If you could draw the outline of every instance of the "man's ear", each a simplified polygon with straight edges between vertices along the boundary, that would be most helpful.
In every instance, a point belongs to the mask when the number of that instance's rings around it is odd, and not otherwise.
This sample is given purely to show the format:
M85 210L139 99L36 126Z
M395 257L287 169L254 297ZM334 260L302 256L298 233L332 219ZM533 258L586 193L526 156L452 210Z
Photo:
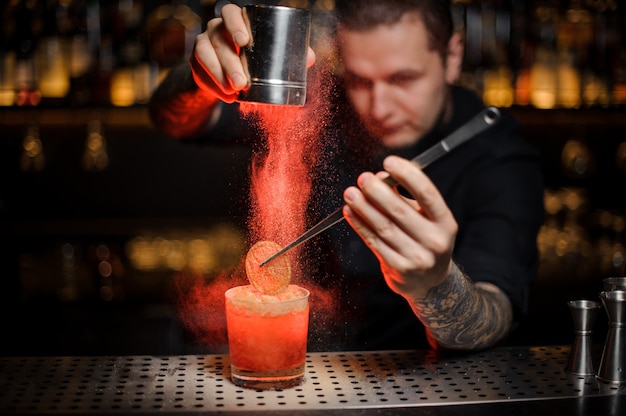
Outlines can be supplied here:
M457 32L452 35L449 41L446 59L446 81L450 84L455 84L459 79L461 75L464 50L463 36Z

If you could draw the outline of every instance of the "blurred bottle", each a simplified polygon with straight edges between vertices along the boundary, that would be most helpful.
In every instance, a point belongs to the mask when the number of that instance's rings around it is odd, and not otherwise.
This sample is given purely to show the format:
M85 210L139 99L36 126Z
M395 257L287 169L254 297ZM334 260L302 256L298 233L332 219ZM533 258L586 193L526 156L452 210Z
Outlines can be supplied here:
M140 29L143 17L143 3L138 0L118 0L112 12L113 21L112 34L113 49L116 60L111 78L110 93L110 101L115 106L131 106L140 101L136 95L145 81L140 70L143 55L143 51L140 36Z
M480 93L482 89L480 73L482 62L482 32L483 30L480 4L476 1L469 0L458 3L463 6L463 10L456 12L463 15L462 24L459 28L465 34L465 44L463 62L463 69L460 82L465 87Z
M577 63L577 52L572 48L563 49L558 51L557 84L557 106L563 108L579 108L581 103L581 81L580 74Z
M40 172L45 168L46 160L43 150L43 145L40 136L40 131L38 125L28 125L25 135L22 142L22 153L19 161L20 167L23 172Z
M626 49L620 51L613 69L612 78L612 103L616 106L626 106Z
M556 37L557 57L558 61L557 78L557 106L567 108L578 108L582 102L580 68L586 60L586 53L593 34L593 24L590 13L584 8L579 0L571 0L558 23Z
M37 72L39 88L42 98L42 103L46 105L63 105L70 88L69 55L70 49L69 36L72 29L72 22L69 15L68 1L48 0L43 11L43 32L36 47L37 57Z
M523 0L511 0L511 40L509 48L509 60L513 74L514 104L526 106L530 104L530 70L534 53L533 46L529 35L528 8L527 2Z
M538 1L533 11L535 16L534 25L534 35L536 42L533 63L530 69L529 77L530 93L530 102L534 107L542 109L550 109L555 107L557 102L557 66L556 43L556 31L559 15L557 6L555 1L543 0L545 1Z
M593 19L593 24L594 28L591 41L587 46L581 63L582 71L582 101L585 106L608 106L610 101L609 84L609 64L608 41L611 36L609 25L609 14L597 7L593 7L589 12Z
M110 17L108 13L108 8L100 8L100 29L99 44L97 52L95 56L95 67L93 72L92 81L91 103L98 106L105 106L111 104L110 95L111 79L114 68L116 62L113 45L113 40Z
M608 0L606 8L604 12L607 22L607 53L609 86L611 98L611 103L616 106L626 106L626 5L620 1L619 3L615 0Z
M98 0L73 0L70 7L73 24L73 28L70 38L69 74L70 78L70 89L68 103L73 106L90 105L94 100L93 84L95 80L101 39L100 32L100 5Z
M84 170L90 172L98 172L106 170L109 164L109 158L107 148L107 143L103 132L102 123L97 119L89 122L87 128L87 136L85 145L85 149L83 153L82 164Z
M501 0L484 2L482 6L483 28L483 42L482 60L485 68L483 74L483 99L486 104L501 107L510 107L514 101L513 76L509 51L512 31L511 8L510 2Z
M36 63L36 49L37 41L43 27L42 18L42 12L40 3L26 0L21 0L17 6L16 17L17 26L15 32L15 58L14 79L15 101L16 105L21 106L34 106L39 105L42 97L37 84Z
M18 6L18 2L7 2L2 9L0 17L1 20L0 35L0 106L13 106L15 102L15 93L14 86L15 70L16 48L15 42L16 38Z

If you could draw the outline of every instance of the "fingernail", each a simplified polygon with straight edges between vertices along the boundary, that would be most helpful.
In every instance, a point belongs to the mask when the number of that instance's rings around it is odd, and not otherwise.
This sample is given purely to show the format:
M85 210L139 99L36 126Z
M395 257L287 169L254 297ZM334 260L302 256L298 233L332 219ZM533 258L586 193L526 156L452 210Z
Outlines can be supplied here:
M240 31L237 31L233 36L233 38L236 44L240 46L245 46L248 42L248 38L246 34Z
M247 84L247 79L240 73L234 73L231 77L232 82L234 87L238 87L242 88L246 86Z
M355 200L357 198L357 194L355 189L352 187L350 187L346 189L344 193L344 199L346 202L350 202Z
M374 175L370 172L364 172L358 177L357 182L359 185L360 186L368 182Z
M393 168L396 164L397 166L397 158L393 156L390 156L384 159L383 166L386 168Z

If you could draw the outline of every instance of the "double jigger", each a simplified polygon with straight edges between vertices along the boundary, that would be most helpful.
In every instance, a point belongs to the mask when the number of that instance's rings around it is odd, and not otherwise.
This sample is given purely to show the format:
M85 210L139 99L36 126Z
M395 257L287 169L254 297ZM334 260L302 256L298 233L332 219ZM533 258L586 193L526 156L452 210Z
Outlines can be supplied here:
M588 300L575 300L567 303L571 312L574 323L575 333L575 337L566 369L569 373L583 376L595 374L592 358L592 340L591 338L593 326L597 318L598 311L602 308L601 303Z
M625 329L626 321L626 277L612 277L603 280L604 286L604 291L600 293L601 303L588 300L576 300L567 302L574 322L575 338L570 354L566 369L568 373L581 376L595 375L598 380L604 383L626 383L626 333ZM591 340L592 329L597 317L598 311L604 307L609 320L609 327L597 374L594 371Z

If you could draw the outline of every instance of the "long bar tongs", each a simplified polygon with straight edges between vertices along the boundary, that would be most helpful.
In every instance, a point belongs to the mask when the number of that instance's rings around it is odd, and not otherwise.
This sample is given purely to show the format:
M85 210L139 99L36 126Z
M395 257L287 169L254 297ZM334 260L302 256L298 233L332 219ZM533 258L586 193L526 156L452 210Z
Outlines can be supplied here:
M411 160L414 163L422 169L434 162L455 148L479 134L496 123L500 116L500 111L494 107L487 107L447 137L431 147ZM293 241L261 262L259 266L263 266L297 246L305 242L338 223L344 219L342 208L339 208ZM386 183L391 186L397 186L397 182L390 176L385 179Z

